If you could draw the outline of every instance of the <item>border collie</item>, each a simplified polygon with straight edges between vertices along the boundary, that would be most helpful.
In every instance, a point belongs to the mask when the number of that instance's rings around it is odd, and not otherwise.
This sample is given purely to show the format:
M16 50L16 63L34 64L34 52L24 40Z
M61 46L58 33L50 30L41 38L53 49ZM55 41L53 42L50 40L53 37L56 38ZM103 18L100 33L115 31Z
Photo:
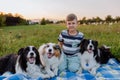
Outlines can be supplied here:
M40 58L41 59L43 66L44 64L45 69L50 76L51 77L55 77L53 76L57 75L58 71L58 67L62 60L63 60L63 56L60 48L59 45L58 45L54 43L48 43L44 44L40 46L38 52L39 50Z
M115 58L110 51L110 47L105 46L105 45L100 47L99 49L98 46L98 42L94 40L87 39L83 39L85 40L82 40L80 47L80 60L81 66L84 70L88 70L91 74L95 75L96 74L96 70L100 67L101 64L106 64L110 58Z
M24 74L22 75L28 76L32 78L36 78L35 79L40 77L43 78L49 78L50 76L46 74L43 74L42 72L43 66L40 60L39 53L37 49L33 46L27 46L29 47L22 48L18 51L18 55L19 53L17 60L15 68L16 72L17 73Z
M16 54L10 54L0 57L0 75L2 75L7 76L5 75L4 74L4 73L9 72L14 74L15 72L15 66L17 58L18 55Z

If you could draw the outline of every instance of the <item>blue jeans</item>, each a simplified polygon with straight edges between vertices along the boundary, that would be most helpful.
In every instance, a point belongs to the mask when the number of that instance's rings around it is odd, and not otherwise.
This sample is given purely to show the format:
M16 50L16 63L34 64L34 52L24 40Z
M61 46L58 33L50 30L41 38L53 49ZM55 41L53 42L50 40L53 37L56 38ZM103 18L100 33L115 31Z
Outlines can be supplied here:
M79 70L80 66L80 57L76 55L68 55L64 54L64 59L62 63L60 64L59 69L60 72L64 71L77 72Z

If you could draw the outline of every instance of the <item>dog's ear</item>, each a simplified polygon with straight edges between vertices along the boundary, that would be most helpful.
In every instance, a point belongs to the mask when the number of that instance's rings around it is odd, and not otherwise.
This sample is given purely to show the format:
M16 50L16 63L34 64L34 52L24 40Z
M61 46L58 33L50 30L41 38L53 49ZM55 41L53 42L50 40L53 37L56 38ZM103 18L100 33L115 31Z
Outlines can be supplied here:
M24 70L26 73L26 69L27 65L26 64L27 62L24 56L23 57L25 48L21 48L20 50L19 48L18 54L19 56L18 61L22 70Z
M34 50L37 56L36 57L36 63L34 64L40 65L38 64L42 64L39 57L39 53L36 47L33 47L33 52Z
M80 43L80 47L83 47L84 43L88 40L87 39L83 39Z
M86 40L87 42L87 39L83 39L80 44L81 45L83 45Z
M57 43L54 47L54 49L58 49L60 52L61 54L61 49L59 45Z
M53 48L55 49L55 55L56 57L60 57L61 52L62 52L60 47L57 43Z
M45 58L43 57L45 53L46 44L44 44L40 46L38 50L39 54L39 58L41 62L43 67L47 66L46 65L45 62Z
M44 44L40 46L38 50L38 51L40 55L44 55L45 53L45 49L47 45L45 44Z
M22 48L18 50L18 55L21 55L23 53L24 49L25 48Z
M98 47L98 41L94 41L96 46Z
M88 39L83 39L80 44L80 51L82 54L85 49L85 45L84 45L87 40Z

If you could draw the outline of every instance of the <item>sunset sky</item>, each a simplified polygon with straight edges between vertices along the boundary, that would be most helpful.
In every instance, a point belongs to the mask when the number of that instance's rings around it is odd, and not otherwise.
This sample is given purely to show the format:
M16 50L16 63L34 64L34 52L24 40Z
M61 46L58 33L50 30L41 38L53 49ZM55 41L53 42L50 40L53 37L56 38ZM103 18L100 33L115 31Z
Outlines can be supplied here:
M31 19L40 19L44 17L50 19L65 19L66 15L68 15L70 13L75 13L78 17L79 19L85 17L90 18L98 16L101 18L103 18L107 16L107 15L111 15L112 17L119 16L120 16L120 0L0 0L0 12L10 13L14 14L17 13L21 14L24 18Z

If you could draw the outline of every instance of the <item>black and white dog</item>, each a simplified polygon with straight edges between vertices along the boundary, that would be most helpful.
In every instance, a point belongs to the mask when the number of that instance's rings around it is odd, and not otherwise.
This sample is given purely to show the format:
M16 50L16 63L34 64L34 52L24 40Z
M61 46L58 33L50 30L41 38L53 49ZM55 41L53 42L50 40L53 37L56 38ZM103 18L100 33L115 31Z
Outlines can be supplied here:
M18 51L18 55L19 53L17 60L15 68L17 74L18 73L22 74L28 76L29 76L36 79L36 78L40 77L45 78L49 78L49 75L45 74L42 73L42 62L41 64L39 53L37 49L33 46L27 46L29 47L22 48Z
M82 40L80 47L80 61L82 69L80 68L80 72L83 68L85 70L88 70L91 74L95 75L96 74L96 70L100 67L101 64L106 64L110 58L116 58L111 54L110 49L110 47L105 46L105 45L100 47L99 49L98 46L98 42L94 40L87 39L83 39L85 40Z
M18 55L16 54L10 54L0 57L0 75L2 75L6 76L8 74L5 74L6 72L15 73L15 66L17 58Z

